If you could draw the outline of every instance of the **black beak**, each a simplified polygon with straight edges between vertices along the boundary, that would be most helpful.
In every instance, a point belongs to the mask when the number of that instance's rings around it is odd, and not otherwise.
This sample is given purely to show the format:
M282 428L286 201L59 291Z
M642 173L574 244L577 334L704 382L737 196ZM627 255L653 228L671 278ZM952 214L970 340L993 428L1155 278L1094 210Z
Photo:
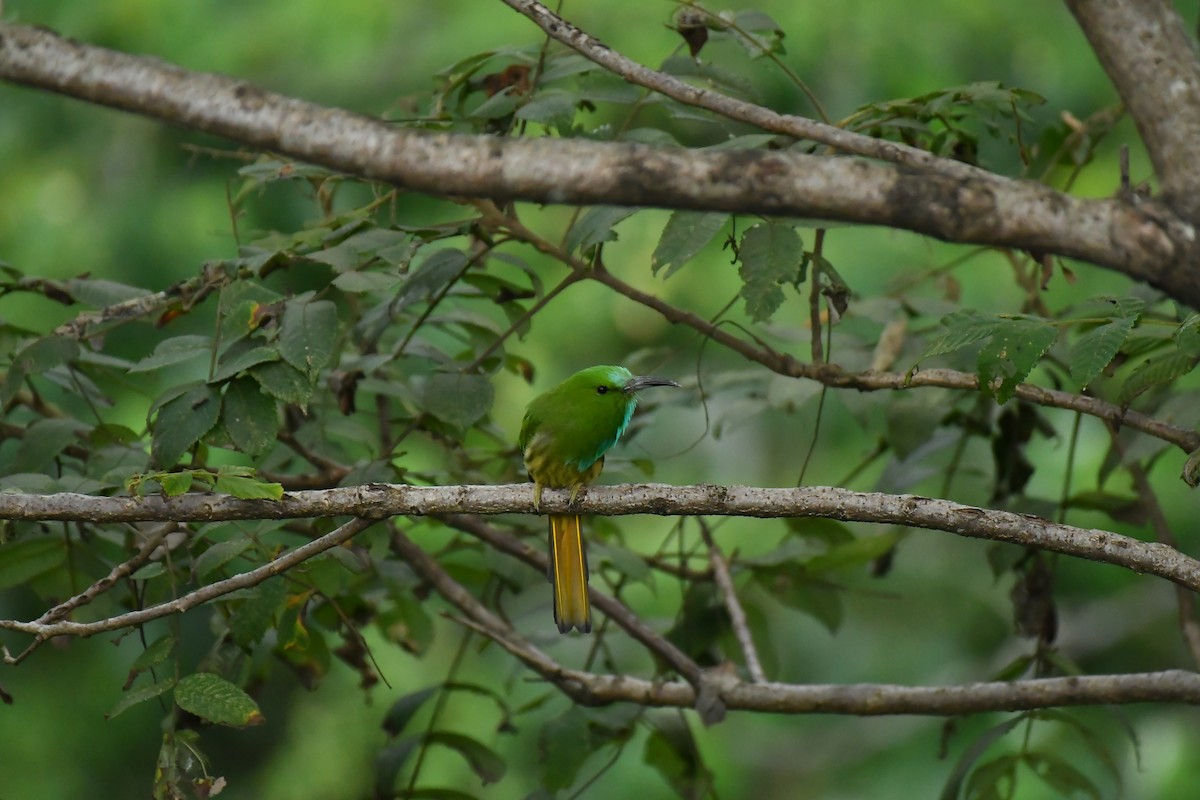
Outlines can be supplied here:
M624 385L623 390L626 394L632 394L649 387L660 386L667 386L679 388L681 386L674 381L660 377L650 376L635 376Z

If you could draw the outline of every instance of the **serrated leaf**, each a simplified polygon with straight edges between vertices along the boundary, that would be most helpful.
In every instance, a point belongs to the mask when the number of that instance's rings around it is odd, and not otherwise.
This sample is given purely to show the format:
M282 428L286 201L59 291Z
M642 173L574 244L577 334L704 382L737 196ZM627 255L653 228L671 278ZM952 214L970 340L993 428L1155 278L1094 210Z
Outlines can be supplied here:
M222 407L221 419L234 445L251 456L257 456L273 446L279 427L277 399L265 394L258 381L251 377L243 376L230 383L226 390Z
M568 233L564 244L566 251L570 253L579 250L584 250L607 241L615 241L618 237L614 230L615 226L641 209L633 207L607 206L595 206L584 212Z
M785 299L780 285L797 283L801 276L801 264L804 256L802 240L797 232L789 226L781 223L763 223L752 227L743 235L739 252L739 273L743 282L741 294L745 301L747 312L756 323L768 319Z
M1095 328L1079 338L1072 347L1070 353L1070 371L1080 390L1085 389L1098 374L1110 363L1126 340L1136 321L1136 317L1122 317Z
M986 317L971 309L957 311L942 318L940 322L945 331L931 342L922 355L921 359L950 353L968 345L981 341L990 337L1008 321L993 317Z
M1191 371L1197 361L1187 353L1176 350L1149 358L1136 368L1128 377L1122 387L1119 397L1120 405L1125 406L1138 396L1153 387L1169 383Z
M1058 329L1049 324L1038 320L1018 319L1009 321L997 329L988 342L981 348L978 359L980 386L986 392L993 395L999 404L1007 401L1044 354L1057 341Z
M154 432L152 448L152 457L155 463L162 467L169 467L178 462L182 455L214 427L218 419L221 405L219 396L213 387L201 384L193 387L163 405L159 410L153 426Z
M542 785L553 793L570 787L575 781L581 768L593 751L588 718L579 708L572 706L566 712L544 724L538 734L539 760L542 766Z
M127 370L131 373L144 372L195 359L207 359L211 357L212 341L208 336L186 335L163 340L156 346L150 355L142 359Z
M283 488L281 484L274 482L268 482L255 478L226 473L218 473L214 491L231 495L240 499L256 499L279 500L283 495Z
M280 354L274 347L264 346L241 347L242 342L238 342L231 348L229 353L222 356L218 363L217 368L210 379L210 383L221 383L257 365L279 360Z
M426 411L443 422L464 429L475 423L490 411L495 396L493 384L486 376L457 373L438 373L431 376L425 384L424 403Z
M182 678L175 688L175 702L181 708L209 722L234 727L242 727L261 724L266 721L254 700L236 685L217 675L210 673L196 673Z
M255 367L249 371L249 375L269 394L284 402L294 404L304 408L313 394L313 381L301 371L284 362L272 362Z
M110 720L118 716L127 710L135 706L159 696L175 688L176 684L174 677L170 677L160 682L146 685L125 692L105 717Z
M675 211L671 215L660 237L651 260L651 269L654 274L665 268L664 279L669 277L698 254L724 226L730 218L729 214L718 212L686 211Z
M62 539L45 537L0 544L0 589L5 589L22 584L59 566L63 562L66 552Z
M315 376L332 358L337 335L338 316L336 307L331 301L319 300L307 302L290 301L285 304L278 343L280 355L291 365L310 376Z
M462 251L454 249L434 250L409 277L405 282L397 299L397 305L401 307L411 302L429 299L458 277L468 267L468 259Z
M447 731L437 730L430 732L427 737L429 741L443 745L460 753L485 786L498 781L506 774L507 764L500 755L480 742L466 735Z

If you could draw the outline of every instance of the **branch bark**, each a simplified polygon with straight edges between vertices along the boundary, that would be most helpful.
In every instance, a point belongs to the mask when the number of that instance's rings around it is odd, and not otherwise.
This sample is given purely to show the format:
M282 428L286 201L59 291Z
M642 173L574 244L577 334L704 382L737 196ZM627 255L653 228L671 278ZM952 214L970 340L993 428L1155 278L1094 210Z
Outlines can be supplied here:
M645 484L589 488L572 506L568 491L547 490L543 494L540 513L563 513L743 516L765 518L818 517L942 530L963 536L1036 547L1156 575L1195 591L1200 591L1200 562L1164 544L1143 541L1110 532L1059 524L1034 516L968 506L941 499L851 491L835 487L767 488L710 485L676 486ZM227 495L191 494L179 497L98 497L78 494L34 495L0 494L0 519L105 522L162 521L211 521L241 519L280 519L350 515L370 519L464 513L491 515L506 513L534 513L531 484L428 487L387 484L357 486L286 493L280 501L242 500Z
M1152 162L1166 202L1186 219L1200 221L1200 143L1195 132L1200 129L1200 64L1194 44L1179 13L1168 0L1066 0L1069 7L1134 120Z
M437 134L398 129L379 120L278 95L229 77L191 72L159 60L129 55L68 40L44 29L0 24L0 79L56 92L220 136L337 170L435 195L517 199L556 204L607 204L717 210L808 217L902 228L952 241L1032 250L1087 260L1161 287L1181 302L1200 307L1200 272L1175 268L1188 260L1196 242L1195 230L1161 206L1076 198L1035 183L995 177L960 178L858 160L764 151L702 151L554 138L523 139Z

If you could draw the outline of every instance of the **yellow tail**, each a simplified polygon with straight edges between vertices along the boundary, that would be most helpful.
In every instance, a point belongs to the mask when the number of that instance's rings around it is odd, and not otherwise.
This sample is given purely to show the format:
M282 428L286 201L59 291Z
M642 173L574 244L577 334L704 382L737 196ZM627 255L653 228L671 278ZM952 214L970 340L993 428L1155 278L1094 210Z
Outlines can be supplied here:
M591 629L590 610L588 594L588 567L581 532L581 519L579 515L551 515L549 540L550 564L548 577L554 587L554 617L560 632L565 633L576 627L583 633L589 633Z

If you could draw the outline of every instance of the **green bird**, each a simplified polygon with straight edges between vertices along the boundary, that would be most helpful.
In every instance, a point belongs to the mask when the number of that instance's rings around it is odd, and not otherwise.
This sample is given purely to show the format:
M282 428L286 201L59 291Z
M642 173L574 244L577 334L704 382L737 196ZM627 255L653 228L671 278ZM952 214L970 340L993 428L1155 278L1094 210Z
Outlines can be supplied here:
M583 370L531 401L524 416L519 439L529 477L534 483L534 508L538 509L543 488L571 489L570 503L574 503L581 488L601 475L605 455L626 429L635 408L638 391L651 386L680 386L676 382L658 377L633 375L628 369L618 366L596 366ZM550 515L548 580L554 585L554 617L560 632L565 633L574 627L587 634L591 629L587 561L581 534L580 515Z

